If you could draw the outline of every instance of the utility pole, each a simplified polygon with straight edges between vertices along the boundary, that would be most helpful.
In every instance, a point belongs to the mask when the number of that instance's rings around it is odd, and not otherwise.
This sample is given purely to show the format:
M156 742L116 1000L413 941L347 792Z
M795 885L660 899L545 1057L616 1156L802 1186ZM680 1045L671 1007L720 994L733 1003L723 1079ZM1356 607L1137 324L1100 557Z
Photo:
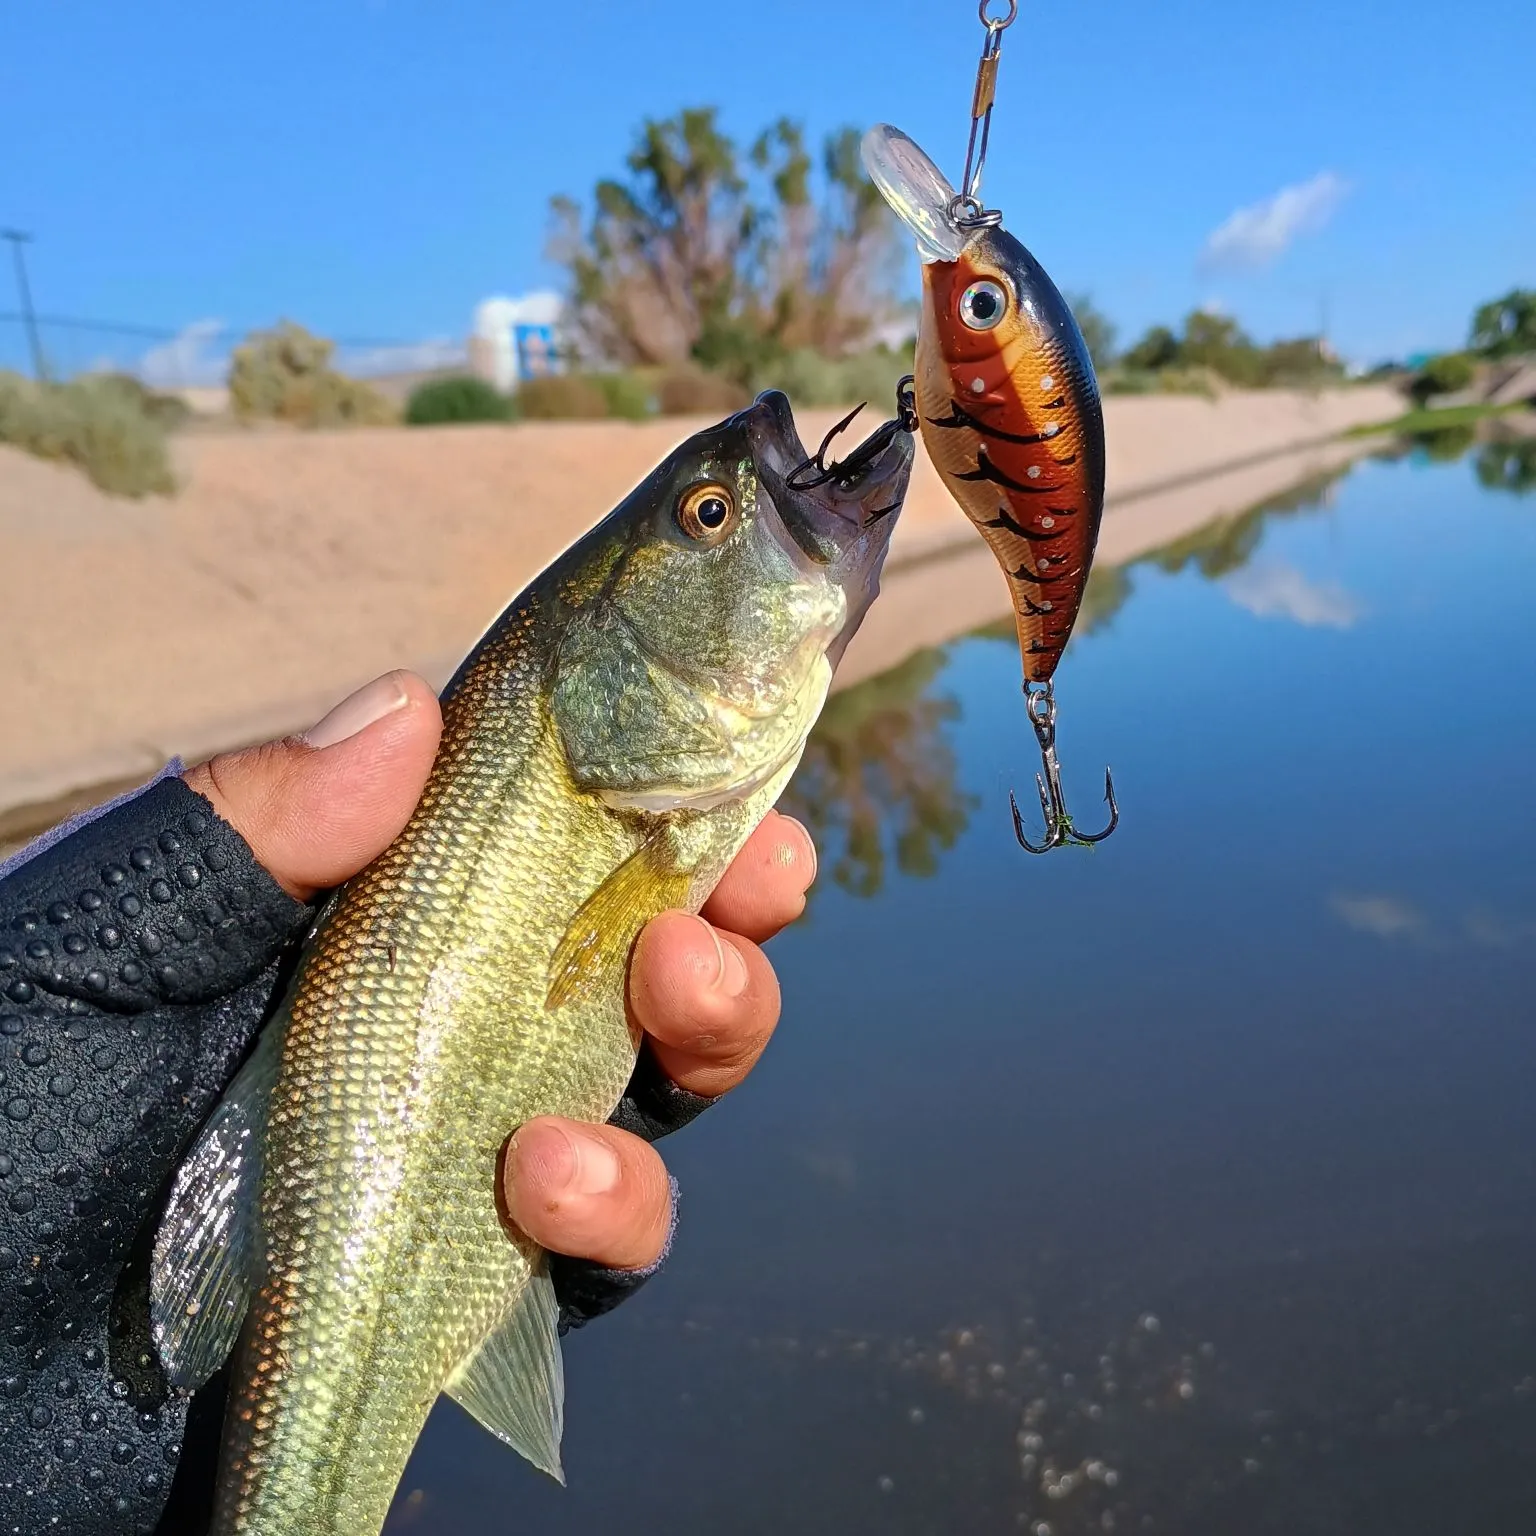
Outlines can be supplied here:
M28 281L22 246L32 242L31 234L11 229L0 229L0 238L11 242L21 307L30 343L35 377L40 383L46 382L47 374L37 321Z

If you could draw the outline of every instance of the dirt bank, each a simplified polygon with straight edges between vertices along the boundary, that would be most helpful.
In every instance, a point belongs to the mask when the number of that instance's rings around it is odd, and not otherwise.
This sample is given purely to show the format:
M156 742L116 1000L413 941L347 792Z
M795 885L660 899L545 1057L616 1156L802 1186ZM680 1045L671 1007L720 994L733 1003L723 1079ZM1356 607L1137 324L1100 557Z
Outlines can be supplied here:
M81 791L145 776L176 751L190 756L305 725L345 691L385 668L405 664L440 679L512 593L699 423L671 420L639 424L577 423L321 434L251 433L188 436L176 445L183 490L174 499L132 504L105 497L76 474L0 448L0 827L41 820ZM1188 397L1123 397L1108 401L1109 501L1101 558L1119 561L1153 529L1170 538L1213 515L1192 488L1218 471L1264 480L1291 451L1400 412L1401 400L1387 389L1365 388L1313 396L1275 392L1230 395L1215 403ZM923 459L893 549L893 568L975 537ZM977 583L933 583L927 610L949 634L992 616L968 611ZM862 649L861 674L900 659L905 627L880 624ZM814 443L833 415L805 413L801 433Z

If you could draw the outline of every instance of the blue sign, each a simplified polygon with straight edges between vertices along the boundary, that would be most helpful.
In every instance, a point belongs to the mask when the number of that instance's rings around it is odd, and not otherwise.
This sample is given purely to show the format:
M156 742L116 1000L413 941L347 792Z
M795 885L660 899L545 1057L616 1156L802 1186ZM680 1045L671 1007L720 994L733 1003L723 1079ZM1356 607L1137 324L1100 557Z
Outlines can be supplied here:
M553 326L520 324L514 327L514 340L518 362L518 374L520 378L540 377L558 371L558 357Z

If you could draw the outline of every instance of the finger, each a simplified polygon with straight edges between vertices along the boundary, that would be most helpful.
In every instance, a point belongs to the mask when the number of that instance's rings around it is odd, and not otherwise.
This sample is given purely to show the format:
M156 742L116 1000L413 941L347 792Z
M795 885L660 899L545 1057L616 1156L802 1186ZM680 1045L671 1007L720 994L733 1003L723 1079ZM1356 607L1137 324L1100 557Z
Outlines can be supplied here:
M633 1019L650 1036L651 1052L666 1075L683 1089L713 1098L736 1086L754 1066L777 1025L781 995L771 964L756 944L738 935L722 932L700 918L676 911L661 914L646 927L636 945L629 976L629 999Z
M761 944L797 918L805 908L805 895L815 876L817 864L814 844L807 829L793 818L772 811L755 830L729 868L703 910L709 921Z
M648 1144L625 1131L548 1117L527 1122L510 1140L503 1161L503 1189L508 1215L523 1232L546 1249L616 1268L637 1270L654 1264L662 1254L671 1224L671 1185L660 1157Z
M222 755L186 771L185 782L212 802L216 810L241 833L260 862L289 893L303 900L352 876L386 848L403 828L417 804L436 753L442 726L438 701L426 682L410 673L396 670L374 681L344 700L304 735Z

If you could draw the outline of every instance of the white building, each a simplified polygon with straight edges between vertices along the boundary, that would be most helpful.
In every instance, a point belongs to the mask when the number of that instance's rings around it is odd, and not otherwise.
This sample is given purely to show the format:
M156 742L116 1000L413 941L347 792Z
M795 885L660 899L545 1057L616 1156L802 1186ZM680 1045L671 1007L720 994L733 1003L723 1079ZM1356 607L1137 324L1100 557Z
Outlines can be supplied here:
M469 347L470 370L505 393L515 389L522 375L556 371L555 338L564 305L558 293L543 290L516 299L498 296L484 300L476 307Z

